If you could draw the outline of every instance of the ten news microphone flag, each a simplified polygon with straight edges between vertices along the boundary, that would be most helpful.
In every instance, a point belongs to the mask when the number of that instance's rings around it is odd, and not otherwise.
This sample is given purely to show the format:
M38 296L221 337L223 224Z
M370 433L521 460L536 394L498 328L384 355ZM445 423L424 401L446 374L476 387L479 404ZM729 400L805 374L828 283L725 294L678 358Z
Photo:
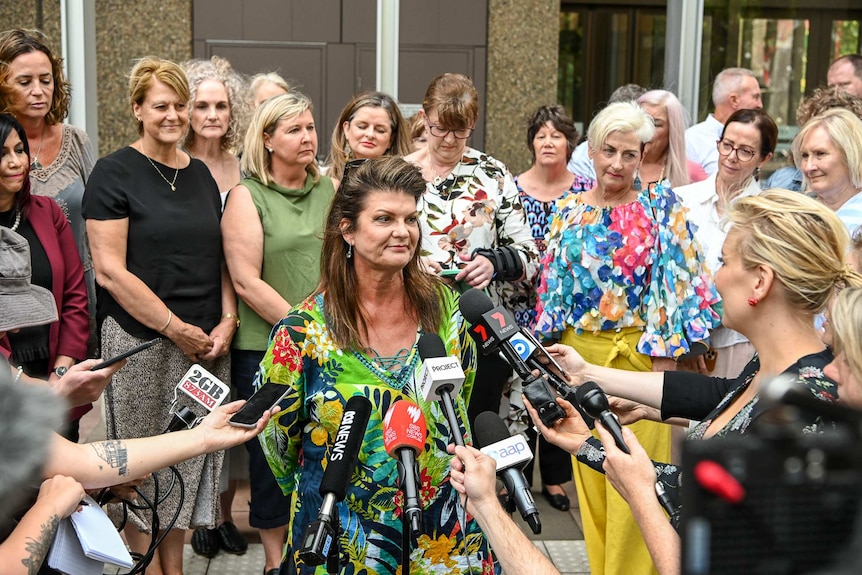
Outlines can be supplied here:
M326 470L321 481L319 492L323 497L317 520L310 524L306 530L298 556L305 564L313 566L320 565L327 561L327 568L330 573L338 572L338 538L340 528L336 504L345 498L349 482L356 465L372 407L371 402L363 396L356 395L350 398L345 406L342 419L330 450Z

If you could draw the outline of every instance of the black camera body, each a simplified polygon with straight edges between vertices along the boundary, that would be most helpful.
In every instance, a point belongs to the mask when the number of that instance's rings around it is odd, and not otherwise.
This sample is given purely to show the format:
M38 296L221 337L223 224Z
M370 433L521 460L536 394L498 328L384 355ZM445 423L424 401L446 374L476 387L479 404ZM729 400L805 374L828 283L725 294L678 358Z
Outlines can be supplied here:
M682 521L682 572L686 575L755 574L759 575L809 573L827 567L852 538L862 497L862 453L857 436L845 428L811 434L795 433L783 427L757 426L758 430L739 436L685 442L683 450ZM724 483L734 483L743 489L743 497L735 501L721 492L722 485L710 487L696 472L703 461L714 468L714 463L727 472Z

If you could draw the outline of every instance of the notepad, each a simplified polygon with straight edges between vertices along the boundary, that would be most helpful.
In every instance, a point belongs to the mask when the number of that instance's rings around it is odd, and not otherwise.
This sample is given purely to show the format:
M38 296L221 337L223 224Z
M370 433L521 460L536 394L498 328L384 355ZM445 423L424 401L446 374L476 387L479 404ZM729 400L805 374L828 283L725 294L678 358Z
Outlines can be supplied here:
M85 500L88 504L79 511L73 512L70 517L60 522L60 526L48 556L49 566L62 572L84 575L101 575L105 562L131 569L133 564L132 559L120 535L102 508L90 497L86 495Z

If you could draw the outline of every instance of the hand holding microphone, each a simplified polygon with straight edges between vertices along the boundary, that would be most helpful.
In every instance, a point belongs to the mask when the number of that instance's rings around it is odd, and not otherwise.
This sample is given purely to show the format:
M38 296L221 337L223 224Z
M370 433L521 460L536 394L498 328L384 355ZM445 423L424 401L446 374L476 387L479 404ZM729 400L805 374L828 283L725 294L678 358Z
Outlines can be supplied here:
M592 417L600 421L612 436L620 450L628 454L631 453L624 440L622 434L622 428L616 416L611 412L607 397L599 386L594 381L587 381L576 389L575 395L578 403L584 411Z
M424 416L419 406L407 400L400 400L392 404L384 417L384 444L386 452L398 462L399 480L404 499L404 515L413 535L417 537L422 533L421 522L422 508L419 494L420 483L417 456L424 451L427 428Z
M202 419L225 401L229 396L229 387L210 372L198 364L194 364L183 376L174 391L174 399L169 412L173 415L168 427L167 432L177 431L185 428L190 429L199 423Z
M482 452L497 460L497 474L505 485L509 498L513 499L523 519L528 523L534 534L541 534L541 524L538 512L529 487L522 470L523 466L532 458L532 454L524 438L520 435L510 436L507 426L498 415L492 412L482 412L477 416L474 428L475 439Z
M337 541L339 526L336 504L344 499L350 479L356 465L372 407L369 399L358 395L350 398L345 407L341 422L330 450L328 462L318 491L323 497L317 520L309 525L305 532L302 545L298 555L305 564L313 566L322 565L328 558L337 561Z
M447 421L455 444L461 446L465 445L455 410L453 398L457 396L463 384L465 377L459 358L446 356L445 346L440 336L435 333L425 333L418 340L418 350L420 357L423 361L419 382L421 395L428 402L439 401Z

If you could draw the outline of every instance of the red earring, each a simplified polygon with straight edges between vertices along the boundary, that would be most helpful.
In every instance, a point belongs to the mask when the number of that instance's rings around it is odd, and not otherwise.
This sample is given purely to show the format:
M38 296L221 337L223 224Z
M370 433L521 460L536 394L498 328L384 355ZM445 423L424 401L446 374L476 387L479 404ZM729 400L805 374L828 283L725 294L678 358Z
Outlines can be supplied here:
M749 297L747 301L748 301L748 305L752 307L756 306L758 303L758 299L754 297Z

